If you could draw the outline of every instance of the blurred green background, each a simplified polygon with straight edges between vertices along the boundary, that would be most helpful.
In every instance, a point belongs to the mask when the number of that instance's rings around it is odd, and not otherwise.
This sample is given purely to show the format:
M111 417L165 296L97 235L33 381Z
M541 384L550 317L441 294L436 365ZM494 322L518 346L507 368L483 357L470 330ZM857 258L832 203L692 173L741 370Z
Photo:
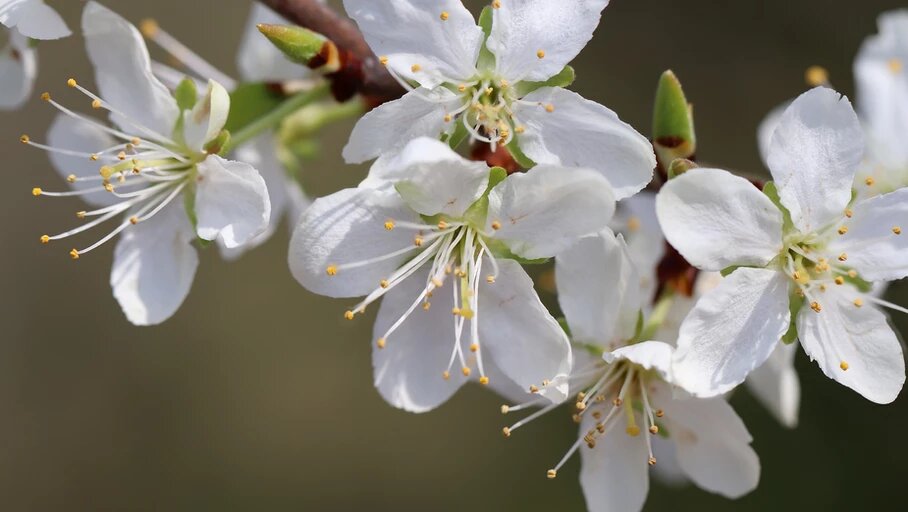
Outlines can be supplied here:
M373 389L369 345L372 315L352 323L342 319L347 303L312 296L296 284L286 266L287 230L236 263L221 262L215 250L205 251L193 291L178 314L163 326L141 329L126 323L107 285L113 244L73 263L63 247L38 244L39 235L72 227L79 200L35 200L31 187L63 188L45 155L16 142L22 132L41 140L54 112L36 98L43 89L64 94L66 77L92 82L81 41L76 38L40 44L41 67L34 100L19 112L0 113L0 149L3 177L0 270L0 507L4 510L583 510L576 458L551 482L544 475L577 435L566 411L551 415L505 441L501 435L500 400L481 389L467 389L438 411L418 416L390 409ZM874 31L878 13L905 4L896 0L768 0L757 2L613 0L591 45L574 64L579 75L575 90L606 105L647 134L653 90L660 72L669 67L677 71L696 110L701 159L732 169L760 171L754 131L766 111L804 90L803 71L811 64L823 64L837 89L852 96L851 63L863 38ZM856 510L874 503L903 503L904 468L908 465L908 407L904 398L887 407L875 406L827 379L800 353L803 400L800 429L783 430L742 390L732 401L752 431L764 469L760 488L736 503L690 488L675 490L655 485L646 510ZM226 72L235 74L234 55L250 4L247 0L108 0L106 4L135 22L149 16ZM343 165L338 155L351 125L343 125L324 133L321 159L305 168L305 184L315 197L357 183L364 170ZM50 1L77 28L82 1ZM894 299L908 299L904 285L891 290ZM908 320L896 316L893 321L907 333Z

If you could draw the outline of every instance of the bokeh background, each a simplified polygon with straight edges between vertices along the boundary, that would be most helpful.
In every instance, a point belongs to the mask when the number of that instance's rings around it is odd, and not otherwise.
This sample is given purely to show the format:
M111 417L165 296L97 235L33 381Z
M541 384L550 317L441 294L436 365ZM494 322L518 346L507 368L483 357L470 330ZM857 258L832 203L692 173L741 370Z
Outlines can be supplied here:
M235 263L222 262L214 250L205 251L192 293L174 318L159 328L137 328L126 323L107 285L112 244L74 263L63 246L38 244L38 235L71 227L79 201L34 199L31 187L62 188L45 155L16 142L22 132L41 139L53 116L51 109L36 98L19 112L0 114L0 205L0 510L84 510L584 510L575 458L554 482L545 480L545 470L558 460L577 434L566 412L553 414L505 441L501 435L500 400L482 389L466 389L440 410L418 416L390 409L373 389L369 345L372 316L350 323L341 316L348 303L312 296L296 284L286 266L287 230ZM906 4L896 0L766 0L758 2L613 0L593 41L574 64L579 76L575 90L610 107L645 134L649 130L653 89L661 70L674 68L695 105L701 159L729 168L762 173L754 136L757 123L770 108L804 90L804 69L816 63L826 66L837 89L852 96L852 61L863 38L874 32L877 14ZM671 489L655 484L646 510L850 510L904 502L904 468L908 466L908 396L887 407L875 406L827 379L799 353L803 400L800 428L791 432L777 425L744 390L731 400L750 427L764 469L760 488L735 503L692 488ZM148 16L227 72L235 75L234 55L250 4L248 0L107 0L106 4L136 22ZM350 123L330 128L321 139L321 157L304 169L305 186L314 197L357 183L364 169L343 165L338 155ZM64 92L67 76L89 84L91 75L79 37L40 44L41 69L36 91ZM77 28L82 1L49 0ZM908 301L907 287L897 283L889 294ZM896 316L893 321L907 333L908 319Z

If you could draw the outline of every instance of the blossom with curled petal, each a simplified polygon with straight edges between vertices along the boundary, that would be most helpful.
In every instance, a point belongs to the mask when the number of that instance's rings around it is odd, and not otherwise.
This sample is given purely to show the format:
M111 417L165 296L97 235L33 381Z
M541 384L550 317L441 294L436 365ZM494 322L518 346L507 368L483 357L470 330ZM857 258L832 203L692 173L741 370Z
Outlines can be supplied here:
M188 293L199 261L192 242L198 238L219 241L232 248L243 244L267 228L270 205L264 181L251 165L221 158L217 153L230 105L229 95L217 82L209 82L207 92L190 107L182 109L164 86L152 75L147 50L139 32L122 17L92 1L84 9L82 24L90 60L94 66L100 94L92 93L70 78L68 85L86 95L95 109L108 110L114 127L70 110L45 93L42 98L61 111L49 131L49 145L40 144L23 135L22 142L48 151L53 163L74 189L66 192L49 192L35 187L34 196L80 196L96 208L76 213L86 223L58 235L41 237L42 243L51 243L80 234L109 221L118 222L111 231L87 247L69 252L75 260L119 235L110 279L114 294L130 321L139 325L158 324L173 315Z
M774 132L768 160L777 192L762 193L748 181L717 169L693 169L666 184L657 198L657 215L670 243L692 264L704 270L725 271L729 274L716 289L700 299L681 327L672 369L675 379L698 396L712 396L730 390L768 359L783 338L792 343L796 337L826 375L876 403L891 403L898 395L906 378L901 344L877 305L905 311L870 294L872 283L899 279L908 275L908 240L901 234L908 221L908 190L904 189L866 199L853 199L852 184L864 152L863 132L850 102L831 89L819 87L803 94L788 107Z
M0 109L14 109L19 107L29 98L37 71L37 53L34 47L29 44L29 39L58 39L72 34L59 14L41 0L0 0L0 67Z
M633 195L650 181L656 161L650 142L608 109L559 86L550 86L545 83L560 73L589 41L609 0L496 0L491 7L491 23L486 34L459 0L344 0L347 12L358 24L370 46L392 74L410 91L403 98L380 106L359 120L343 153L347 162L360 163L400 149L410 140L420 136L456 138L459 130L474 140L494 145L515 143L524 154L537 163L595 169L611 182L618 200Z
M384 180L372 186L347 189L315 201L301 219L291 241L290 266L295 278L310 291L335 298L367 296L344 314L350 320L383 297L375 324L373 361L376 387L391 405L419 413L440 405L473 375L486 385L490 380L483 360L491 359L502 374L524 389L532 389L550 400L561 401L567 394L566 378L571 366L571 351L565 334L541 303L526 272L514 258L532 260L551 257L578 238L606 227L614 210L614 198L608 182L594 171L578 169L568 172L557 166L537 166L528 172L505 177L502 169L489 169L485 163L466 161L438 140L423 138L412 141L394 159L385 162Z
M680 474L704 489L731 498L738 498L756 488L760 471L759 460L750 445L751 437L740 419L723 398L686 398L669 373L674 348L669 343L647 340L649 319L642 315L648 301L641 293L640 278L631 253L622 236L607 230L587 237L555 257L559 298L574 345L575 367L570 379L571 390L577 392L573 418L580 426L580 436L559 463L547 473L554 479L562 465L577 451L581 452L581 483L590 511L634 512L642 509L648 492L650 467L658 468L663 458L671 460ZM554 403L507 427L504 432L508 437L525 424L555 408ZM508 414L542 402L536 400L513 406L504 406L501 411Z

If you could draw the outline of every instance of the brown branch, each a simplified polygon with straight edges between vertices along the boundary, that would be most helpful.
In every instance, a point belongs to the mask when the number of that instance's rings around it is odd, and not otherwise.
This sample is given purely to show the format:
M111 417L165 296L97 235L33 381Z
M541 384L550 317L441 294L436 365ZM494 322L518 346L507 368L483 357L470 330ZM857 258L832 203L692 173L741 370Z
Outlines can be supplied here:
M366 42L354 22L343 16L327 5L317 0L259 0L264 4L270 7L291 21L305 28L320 33L336 44L342 55L342 69L330 77L334 83L335 96L342 100L350 97L356 92L368 97L370 103L379 104L399 97L405 92L379 61Z

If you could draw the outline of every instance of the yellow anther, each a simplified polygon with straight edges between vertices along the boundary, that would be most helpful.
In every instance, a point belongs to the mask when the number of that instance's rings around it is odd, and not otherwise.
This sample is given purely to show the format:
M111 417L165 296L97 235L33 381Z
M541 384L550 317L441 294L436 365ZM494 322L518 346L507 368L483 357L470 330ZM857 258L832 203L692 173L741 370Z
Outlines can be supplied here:
M72 259L74 260L78 260L80 256L80 254L78 250L76 249L72 249L69 254Z
M131 140L131 144L135 146L138 146L140 143L141 142L139 138L137 137L133 137Z
M506 438L510 437L511 433L510 428L506 427L503 427L502 429L502 433L505 438Z
M547 471L547 478L550 479L555 479L557 476L557 471L553 469L551 469ZM497 3L497 2L498 1L494 2Z
M439 221L437 225L438 229L443 230L447 229L448 227L448 225L446 221L442 220L443 221Z
M546 55L545 51L541 49L539 49L536 54L539 59L544 59Z
M329 265L326 269L326 274L329 276L333 276L337 275L338 271L337 267L334 265Z
M388 288L389 285L389 281L384 279L380 281L380 287L384 289Z
M384 228L389 231L393 230L395 227L395 223L394 221L389 219L384 224Z
M863 306L863 302L861 298L856 298L853 302L854 306L859 308Z
M893 58L888 61L888 66L890 71L895 74L901 72L903 68L903 63L899 58Z
M420 64L413 64L411 67L411 71L414 73L418 72L422 69Z
M656 458L651 456L651 457L648 458L648 464L651 466L655 466L657 462Z
M469 348L470 351L474 353L478 351L479 350L479 346L478 343L472 343Z
M511 85L510 84L507 79L501 79L500 83L500 87L503 89L507 88Z
M897 226L895 226L892 228L892 232L896 235L901 235L902 231L901 227Z
M378 338L376 342L376 345L378 349L384 349L386 345L386 339L384 338Z
M659 409L655 411L656 418L657 417L662 418L664 415L664 411L660 409Z
M43 244L48 244L50 241L50 237L47 235L42 235L40 238L40 242Z
M77 181L77 177L73 174L69 174L66 179L69 183L73 183Z
M812 87L816 87L828 83L829 78L827 70L820 66L815 65L808 68L805 72L805 82Z
M437 277L433 277L431 280L432 284L437 288L439 288L443 286L443 281Z
M792 274L792 279L795 281L800 281L801 277L801 275L799 271L794 271Z
M489 378L486 376L482 376L481 378L480 376L479 383L482 385L488 385L489 383Z
M91 154L89 157L90 160L92 161L96 161L99 159L99 155L95 154Z
M846 226L842 226L838 228L838 234L841 235L845 235L848 231L848 227Z
M386 67L389 61L389 60L387 56L380 56L379 59L380 64Z
M500 0L494 0L491 5L494 9L498 9L501 7L501 3Z
M518 134L523 134L526 130L525 126L521 125L519 125L515 128L515 132Z
M159 26L155 19L148 18L141 21L139 25L140 30L145 37L151 38L155 36L159 30Z
M850 367L848 363L844 361L843 360L840 364L840 369L843 371L847 371L849 368Z
M505 415L508 414L510 409L508 405L502 405L500 408L501 414Z
M32 189L32 195L36 197L42 195L42 189L38 187L36 187Z
M639 218L635 216L633 216L628 219L627 223L627 227L629 231L634 232L638 231L641 227L641 222Z
M534 394L539 392L539 388L538 387L534 385L530 385L529 387L529 391Z
M820 291L822 292L826 292L827 288L825 284L821 284L819 287Z
M544 107L546 111L547 112L551 113L555 111L555 106L552 104L548 104Z
M459 92L465 92L465 91L467 88L468 87L464 84L460 84L457 88Z
M126 159L126 154L124 151L120 151L122 152L118 153L117 158L122 161Z
M850 209L846 209L844 213L846 217L851 218L852 218L853 214L853 211Z
M542 386L545 387L546 387L551 384L551 381L547 380L549 379L544 379L542 382Z
M129 218L129 220L132 225L134 225L138 224L139 220L139 218L135 216Z
M28 135L24 134L22 135L21 135L19 139L21 143L26 144L27 144L30 142L30 138Z
M498 221L493 221L491 225L492 229L495 230L499 230L502 226L500 222Z
M429 311L431 307L431 303L428 302L424 302L422 306L422 309L425 311Z
M585 403L581 401L579 401L575 403L575 405L576 409L580 411L584 411L586 408L587 407Z
M465 366L461 369L462 373L465 377L469 377L471 373L471 369L470 368Z
M69 78L67 81L67 85L72 88L73 88L77 87L78 83L77 82L74 78Z
M649 432L654 435L658 434L659 430L658 426L654 425L653 425L649 428Z
M419 236L416 236L414 239L414 244L416 247L420 247L422 246L424 241L423 237Z
M842 252L838 257L838 261L843 262L847 261L848 257L847 253Z
M614 406L617 407L621 406L623 404L623 400L620 398L615 398L612 403L613 403Z
M99 173L103 178L108 179L110 178L113 173L114 175L114 168L110 166L105 165L101 167L100 166Z
M104 185L104 189L108 192L113 192L114 190L114 189L113 185L109 183L105 183Z
M869 187L874 185L875 183L875 181L873 177L867 177L865 180L865 184Z
M49 93L47 92L43 92L40 97L44 101L50 101L51 97Z
M80 219L84 219L86 217L87 213L86 211L80 211L76 212L76 217Z
M355 316L355 315L353 311L352 311L349 310L344 313L344 318L348 320L353 320Z
M494 284L496 280L495 276L492 275L488 275L486 278L486 282L489 284Z
M449 18L449 14L447 11L443 11L440 15L440 19L443 21L447 21Z
M452 314L456 316L460 315L462 311L461 310L461 309L457 307L453 307L455 308L452 308Z
M853 269L848 271L848 276L853 279L858 277L858 274L856 270Z
M631 425L626 428L626 432L629 436L633 437L637 437L640 433L640 430L638 426L634 425Z
M451 122L452 118L451 114L446 114L444 117L444 122L447 123Z
M837 276L834 281L836 285L843 285L845 281L843 277L839 276Z
M487 96L491 96L493 94L494 90L494 88L492 87L487 87L485 91L485 93Z
M816 313L820 313L822 311L822 307L821 306L818 302L814 301L810 304L811 309L813 309Z
M100 109L102 106L102 102L98 99L94 99L91 104L92 108L95 109Z

